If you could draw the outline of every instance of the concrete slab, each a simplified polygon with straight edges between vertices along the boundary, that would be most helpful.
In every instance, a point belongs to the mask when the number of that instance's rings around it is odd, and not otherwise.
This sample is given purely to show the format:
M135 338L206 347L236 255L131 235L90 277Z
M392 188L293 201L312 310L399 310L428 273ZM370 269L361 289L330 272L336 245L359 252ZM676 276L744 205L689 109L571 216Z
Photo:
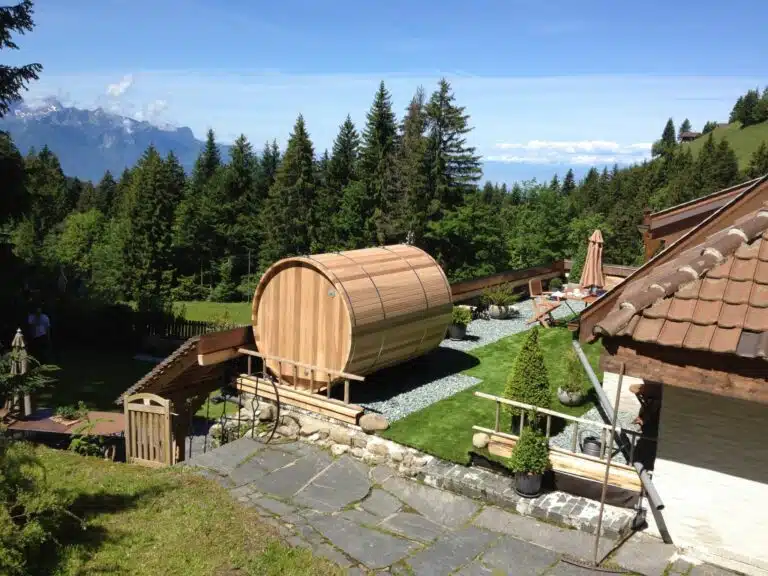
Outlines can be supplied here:
M473 527L468 527L446 535L436 541L433 545L410 558L406 561L415 575L419 576L437 576L448 575L471 562L499 537L495 534Z
M475 514L479 507L476 503L469 499L455 494L426 486L400 477L393 477L384 482L383 488L429 519L445 526L454 528L463 525Z

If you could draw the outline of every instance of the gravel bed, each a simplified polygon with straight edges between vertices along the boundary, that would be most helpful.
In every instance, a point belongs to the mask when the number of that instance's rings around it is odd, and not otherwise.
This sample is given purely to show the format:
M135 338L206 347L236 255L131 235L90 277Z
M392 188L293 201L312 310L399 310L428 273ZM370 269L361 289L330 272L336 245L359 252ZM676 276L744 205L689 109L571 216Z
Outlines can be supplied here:
M428 381L385 400L360 404L365 408L381 413L392 423L410 414L464 390L479 383L482 380L459 373ZM520 312L519 317L502 320L475 320L468 325L467 339L460 341L444 340L439 346L465 352L487 345L511 335L530 329L532 325L525 322L533 317L532 300L525 300L515 305ZM553 312L554 318L564 318L572 313L565 304ZM585 304L577 301L568 303L575 313L581 311Z
M572 442L576 424L574 423L568 426L559 434L550 438L550 445L569 450L572 448ZM636 415L629 412L625 412L619 411L618 419L619 425L624 428L639 431L640 427L632 422ZM600 427L593 427L579 423L579 435L582 439L589 435L593 435L600 438ZM597 407L594 407L580 417L583 419L603 423L603 420ZM620 452L616 452L616 447L614 443L614 452L613 461L623 463L627 463L624 457ZM582 430L589 430L589 433L582 434ZM579 447L577 445L577 451L581 451Z
M467 339L459 341L445 340L440 345L445 347L463 351L468 351L494 342L511 335L530 329L534 325L525 323L533 317L533 309L532 300L528 299L515 304L520 313L518 317L501 320L474 320L467 326ZM555 318L565 318L572 314L571 309L577 313L584 309L585 303L578 301L569 301L567 306L565 303L552 313Z

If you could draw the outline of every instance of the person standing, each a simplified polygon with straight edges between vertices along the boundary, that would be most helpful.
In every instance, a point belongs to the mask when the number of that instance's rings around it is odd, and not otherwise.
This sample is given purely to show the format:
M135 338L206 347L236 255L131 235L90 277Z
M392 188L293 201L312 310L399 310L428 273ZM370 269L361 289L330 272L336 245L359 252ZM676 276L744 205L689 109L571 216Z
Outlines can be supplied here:
M47 358L50 345L50 332L51 324L50 319L43 311L39 305L35 312L29 315L28 319L28 323L30 327L31 335L30 350L39 362L44 363Z

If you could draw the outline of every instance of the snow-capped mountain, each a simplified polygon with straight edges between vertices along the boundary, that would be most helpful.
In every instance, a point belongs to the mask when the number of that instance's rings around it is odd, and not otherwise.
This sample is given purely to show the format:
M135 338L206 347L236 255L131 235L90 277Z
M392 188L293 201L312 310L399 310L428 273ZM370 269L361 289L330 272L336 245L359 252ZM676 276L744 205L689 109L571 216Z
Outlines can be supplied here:
M9 132L22 154L26 154L32 147L38 150L46 145L58 156L65 174L95 181L99 180L106 170L111 170L116 177L127 167L134 165L150 144L154 145L163 156L172 150L186 169L190 170L203 145L187 127L158 126L146 121L140 121L107 111L101 108L89 110L66 106L54 98L47 98L37 103L17 103L0 122L0 129ZM222 155L226 155L226 150L222 148Z

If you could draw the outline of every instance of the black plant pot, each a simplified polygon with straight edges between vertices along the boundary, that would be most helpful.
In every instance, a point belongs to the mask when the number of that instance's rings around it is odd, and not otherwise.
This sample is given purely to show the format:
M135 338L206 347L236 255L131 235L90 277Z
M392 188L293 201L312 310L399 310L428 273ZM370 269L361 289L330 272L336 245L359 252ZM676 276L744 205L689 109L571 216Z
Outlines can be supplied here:
M450 324L448 330L450 340L461 340L465 339L468 326L464 325Z
M543 474L537 474L521 473L519 472L515 474L515 490L518 495L528 498L536 498L541 492L543 478Z

